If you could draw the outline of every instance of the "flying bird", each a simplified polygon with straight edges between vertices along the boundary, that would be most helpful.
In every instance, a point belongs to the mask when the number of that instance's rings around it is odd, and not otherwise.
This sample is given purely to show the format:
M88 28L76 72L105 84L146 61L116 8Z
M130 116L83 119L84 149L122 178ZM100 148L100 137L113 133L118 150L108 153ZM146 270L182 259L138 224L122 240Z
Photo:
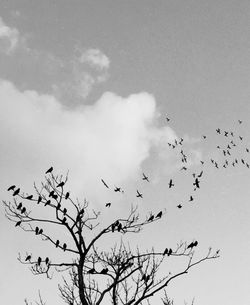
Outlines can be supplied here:
M51 173L53 171L53 167L52 166L44 173L46 174Z
M173 187L174 185L172 179L170 179L169 184L169 188Z
M145 181L149 182L149 180L148 176L146 176L143 172L143 176L142 180L147 180Z
M106 188L110 188L109 187L106 182L102 179L101 180L102 182Z
M177 204L177 208L180 208L178 209L182 208L182 206L180 203L178 206Z
M105 204L106 207L110 207L111 206L111 202L109 202Z
M119 187L115 187L114 192L121 192L121 188Z
M13 193L13 196L15 196L19 194L20 190L20 188L16 189Z
M16 186L14 185L13 185L11 186L6 190L8 191L13 190L13 192Z
M136 197L141 198L143 198L142 193L140 193L137 189L137 193Z

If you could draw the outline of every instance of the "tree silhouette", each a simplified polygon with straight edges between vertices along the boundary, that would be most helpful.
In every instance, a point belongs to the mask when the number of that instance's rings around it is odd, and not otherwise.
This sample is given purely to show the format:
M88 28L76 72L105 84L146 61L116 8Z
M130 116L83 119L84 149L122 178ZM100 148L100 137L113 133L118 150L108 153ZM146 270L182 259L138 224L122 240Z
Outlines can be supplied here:
M92 209L87 201L74 200L66 188L69 175L63 176L54 175L52 166L45 174L45 179L39 188L34 183L34 194L26 194L14 185L8 189L12 194L12 201L3 201L5 208L6 218L15 223L16 227L38 236L44 241L50 243L58 253L59 258L54 260L48 257L35 256L30 253L26 253L25 257L19 254L18 258L21 263L29 265L33 275L45 275L50 279L53 271L64 272L63 283L58 286L62 298L65 303L71 305L96 305L109 303L114 305L123 304L129 305L148 304L151 298L158 293L166 291L167 286L175 279L189 272L191 268L205 261L219 257L219 250L213 253L210 247L203 257L195 259L195 248L199 245L197 241L178 243L175 248L168 248L157 250L153 247L149 250L143 251L138 247L134 248L124 242L124 237L130 234L139 234L145 226L151 226L163 216L161 210L154 218L151 212L145 219L141 219L137 207L132 206L126 217L122 217L107 225L102 227L100 223L100 212ZM179 259L183 262L183 269L173 274L164 272L166 265L172 257ZM50 230L54 226L64 230L65 241L55 237L55 230ZM101 248L107 237L114 241L114 245L107 250ZM172 304L165 293L164 304ZM40 304L44 303L39 293Z

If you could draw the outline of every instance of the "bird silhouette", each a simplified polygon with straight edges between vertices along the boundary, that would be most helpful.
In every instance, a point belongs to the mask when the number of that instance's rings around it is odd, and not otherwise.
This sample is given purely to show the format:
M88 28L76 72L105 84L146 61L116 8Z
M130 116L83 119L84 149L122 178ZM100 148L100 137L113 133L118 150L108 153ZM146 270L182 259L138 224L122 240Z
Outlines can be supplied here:
M59 195L53 194L52 197L54 200L57 200L58 196Z
M70 193L68 191L65 196L66 201L69 197Z
M15 196L19 194L20 190L20 188L16 189L13 193L13 196Z
M65 242L63 245L63 251L66 251L67 246Z
M14 185L13 185L11 186L6 190L8 191L13 190L13 192L16 186Z
M33 196L34 195L30 195L26 197L26 199L31 200L32 200Z
M137 189L137 193L136 197L141 198L143 198L142 193L140 193Z
M146 176L143 172L143 176L142 180L144 180L148 182L149 182L149 180L148 176Z
M106 182L102 179L101 180L102 182L106 188L110 188L109 187Z
M55 244L56 247L58 247L60 242L58 239Z
M218 134L221 134L221 132L220 128L217 128L216 131Z
M194 200L192 195L190 195L190 199L189 200L190 202Z
M198 178L196 178L194 183L193 184L196 188L200 188L200 184L199 186L200 180L199 182Z
M169 184L169 188L173 187L174 185L172 179L170 179Z
M39 195L37 202L38 205L42 200L42 197Z
M28 255L25 260L25 261L29 261L31 259L31 255Z
M46 265L50 264L49 263L49 258L47 256L45 260Z
M108 268L105 268L101 270L100 274L107 274L108 272Z
M62 224L66 224L66 222L67 218L65 216L62 220Z
M20 226L22 221L17 221L15 225L15 227Z
M161 210L155 217L156 218L161 218L163 213Z
M56 210L60 210L61 206L61 204L59 202L57 206L56 205Z
M42 234L43 233L43 229L40 229L38 233L38 234Z
M20 202L17 207L17 208L19 211L22 207L22 203Z
M169 254L168 253L168 248L165 248L164 253L163 251L163 255Z
M41 257L38 257L37 264L39 267L42 261Z
M54 193L54 190L53 190L49 193L49 197L53 197Z
M38 235L39 233L39 227L36 227L35 230L35 234Z
M153 221L154 217L154 215L152 215L148 218L148 222Z
M63 180L62 182L61 182L56 186L59 187L63 187L65 183Z
M115 187L114 192L121 192L121 188L119 187Z
M169 257L172 253L173 252L171 248L170 248L167 254Z
M24 214L26 212L26 208L24 206L21 210L21 214Z
M196 176L200 178L201 178L203 174L203 172L202 170L199 175Z
M178 209L182 208L182 206L180 203L178 206L177 204L177 208L180 208Z
M52 166L44 173L46 174L51 173L53 171L53 167Z
M105 204L106 207L110 207L111 206L111 202L109 202Z
M52 200L47 200L44 205L44 206L49 205L50 205L51 201Z
M66 215L67 211L67 209L65 207L63 210L63 215Z
M93 274L97 271L93 268L92 268L86 272L89 274Z

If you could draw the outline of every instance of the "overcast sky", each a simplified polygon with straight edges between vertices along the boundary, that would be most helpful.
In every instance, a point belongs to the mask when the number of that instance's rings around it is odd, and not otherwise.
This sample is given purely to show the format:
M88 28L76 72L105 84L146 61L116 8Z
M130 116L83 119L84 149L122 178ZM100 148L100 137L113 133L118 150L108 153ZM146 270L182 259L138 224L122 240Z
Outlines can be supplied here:
M86 198L107 217L111 217L104 205L106 200L111 200L114 215L130 210L131 203L137 204L142 214L166 209L166 215L157 226L157 237L155 228L133 238L143 247L152 245L159 250L183 240L199 240L198 254L204 255L210 246L221 251L221 257L215 261L206 262L171 284L168 292L178 305L195 297L197 305L248 305L250 301L250 266L249 262L250 244L250 190L249 186L250 172L245 163L250 164L250 156L246 150L250 145L250 1L138 0L134 1L116 0L57 0L51 1L1 0L0 6L0 195L2 200L9 199L8 186L14 183L31 192L33 183L43 180L45 170L53 165L58 173L66 173L69 169L70 185L73 193L80 198ZM18 252L32 251L38 256L40 251L51 254L54 250L19 230L5 219L3 208L0 215L1 270L0 285L0 303L8 305L21 304L25 297L36 298L39 286L48 304L62 304L56 292L56 282L34 277L28 269L17 262ZM182 139L188 158L187 171L181 169L179 148L173 149L167 144ZM189 195L193 194L192 173L198 173L204 171L200 190L195 193L193 203L188 202ZM227 156L230 165L223 169L225 159L221 150L231 139L237 144L231 156ZM101 177L112 186L121 185L126 192L122 196L106 191L101 182ZM216 128L234 132L231 138L216 134ZM146 184L141 180L143 171L149 176L150 183ZM143 192L143 200L136 199L136 188ZM176 186L169 191L168 182L172 177ZM211 158L218 162L219 170L211 163ZM237 157L240 164L234 167L232 163ZM153 304L160 305L160 301L156 299ZM181 210L175 207L181 203Z

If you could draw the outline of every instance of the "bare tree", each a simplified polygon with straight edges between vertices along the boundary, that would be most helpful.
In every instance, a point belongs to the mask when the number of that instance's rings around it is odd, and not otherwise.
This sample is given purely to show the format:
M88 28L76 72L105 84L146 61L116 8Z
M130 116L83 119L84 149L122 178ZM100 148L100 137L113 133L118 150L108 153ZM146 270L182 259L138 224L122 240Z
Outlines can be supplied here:
M205 261L219 257L219 251L212 253L211 247L203 257L195 259L195 249L198 244L197 240L190 243L181 242L174 248L168 248L159 250L151 249L144 252L137 247L132 247L124 241L125 236L132 233L137 234L146 226L151 225L163 216L162 211L155 216L150 213L146 219L141 219L137 207L132 206L127 216L117 219L113 222L101 228L100 220L100 212L90 209L89 203L85 200L82 204L79 200L74 200L66 188L68 177L54 175L52 166L46 173L45 178L40 187L34 184L34 194L28 194L20 191L20 189L13 185L8 190L12 192L12 201L3 201L5 208L6 217L18 227L27 232L40 236L42 240L51 244L60 252L61 260L52 260L48 257L38 257L34 259L32 253L26 253L25 257L19 254L18 258L21 263L29 265L33 275L40 275L44 274L50 279L53 270L65 273L62 284L58 286L62 298L65 303L71 305L92 305L107 304L107 300L114 305L122 304L127 305L148 304L153 296L166 289L170 282L179 277L188 273L191 268ZM183 269L175 273L163 273L164 265L171 257L182 259L183 263ZM68 237L66 241L62 241L54 237L54 230L49 230L54 225L64 230ZM103 249L101 242L109 235L119 237L112 247L107 250ZM165 294L165 299L162 299L163 304L172 304ZM45 213L37 213L38 208L43 208ZM44 304L40 296L40 303Z

